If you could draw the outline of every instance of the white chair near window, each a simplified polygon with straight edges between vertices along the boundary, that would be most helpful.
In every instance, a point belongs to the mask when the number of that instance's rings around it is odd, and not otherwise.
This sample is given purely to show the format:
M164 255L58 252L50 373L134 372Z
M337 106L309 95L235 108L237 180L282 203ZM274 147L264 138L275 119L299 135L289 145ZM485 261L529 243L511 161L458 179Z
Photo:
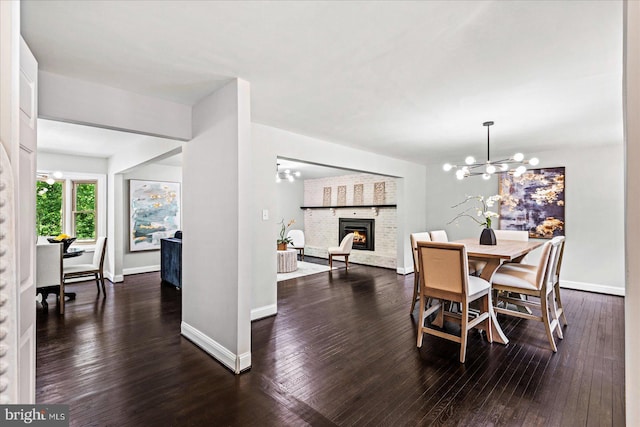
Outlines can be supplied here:
M42 295L42 299L41 303L44 309L48 308L47 297L50 294L57 294L57 306L60 314L64 314L65 308L64 285L62 269L63 251L63 244L52 244L45 242L36 245L36 291Z
M344 257L347 270L348 268L348 259L352 249L354 236L354 233L348 233L342 240L339 247L328 247L329 267L332 268L332 262L334 257Z
M293 229L287 233L287 237L293 241L288 244L288 248L297 250L299 253L303 262L304 256L305 238L303 230Z
M104 279L104 272L103 268L106 251L106 244L107 238L101 235L97 240L93 259L91 264L87 264L65 265L63 269L63 278L65 282L70 279L94 276L98 290L100 294L100 284L102 287L102 291L106 297L106 293Z

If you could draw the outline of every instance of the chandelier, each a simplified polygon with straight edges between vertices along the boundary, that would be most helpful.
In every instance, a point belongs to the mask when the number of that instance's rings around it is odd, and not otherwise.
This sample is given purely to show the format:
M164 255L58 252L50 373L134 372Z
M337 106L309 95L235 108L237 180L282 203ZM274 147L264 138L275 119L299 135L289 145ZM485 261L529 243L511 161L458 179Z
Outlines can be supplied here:
M497 172L507 172L517 177L523 174L527 169L525 165L536 166L540 160L534 157L530 159L526 160L522 153L516 153L510 158L494 161L490 161L490 141L489 128L495 123L492 121L483 122L483 126L487 127L487 158L486 162L477 162L473 156L469 156L465 158L464 164L455 164L445 163L442 169L446 172L456 168L455 174L457 179L462 180L467 177L480 175L486 180L490 179L493 174ZM510 169L513 164L519 165L514 169Z
M63 176L62 172L58 171L54 171L53 173L43 172L37 172L35 177L39 180L45 181L48 185L52 185L55 183L57 179L61 179Z
M276 183L279 183L283 181L281 180L286 180L290 182L294 182L295 178L299 178L301 175L300 171L292 171L289 169L287 169L282 172L279 171L279 167L280 165L281 164L277 163L276 176L275 181L276 179Z

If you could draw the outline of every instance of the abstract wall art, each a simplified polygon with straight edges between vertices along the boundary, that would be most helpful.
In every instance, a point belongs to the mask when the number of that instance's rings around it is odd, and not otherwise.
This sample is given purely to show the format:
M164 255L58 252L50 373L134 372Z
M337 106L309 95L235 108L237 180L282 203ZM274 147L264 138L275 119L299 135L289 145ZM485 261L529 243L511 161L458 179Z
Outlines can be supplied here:
M499 173L499 193L502 197L500 204L500 229L509 230L528 230L530 238L551 238L565 235L565 167L532 169L518 177L505 173Z
M160 239L173 236L180 227L180 183L138 180L129 180L130 217L130 251L139 251L160 249Z

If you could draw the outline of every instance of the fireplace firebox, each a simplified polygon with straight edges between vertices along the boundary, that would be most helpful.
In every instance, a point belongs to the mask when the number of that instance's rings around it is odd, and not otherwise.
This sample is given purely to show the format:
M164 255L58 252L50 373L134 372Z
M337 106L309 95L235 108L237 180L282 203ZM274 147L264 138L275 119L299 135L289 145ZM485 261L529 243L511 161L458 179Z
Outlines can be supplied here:
M348 233L354 233L353 249L361 250L374 251L375 249L375 220L373 219L339 218L339 243Z

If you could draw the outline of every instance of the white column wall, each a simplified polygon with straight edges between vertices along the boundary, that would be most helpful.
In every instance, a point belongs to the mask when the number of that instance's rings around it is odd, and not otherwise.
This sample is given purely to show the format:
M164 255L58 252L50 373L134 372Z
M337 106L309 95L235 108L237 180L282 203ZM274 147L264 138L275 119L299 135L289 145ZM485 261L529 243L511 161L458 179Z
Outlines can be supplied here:
M623 149L622 144L608 146L583 148L579 150L561 150L526 154L540 158L540 167L565 167L566 179L565 195L566 247L563 260L561 285L565 287L620 295L624 294L624 230L623 226L624 216L623 202L624 196ZM498 193L498 182L496 178L486 181L479 177L471 177L459 182L451 172L445 173L440 165L429 166L427 195L428 203L428 230L445 229L451 240L480 235L481 228L469 218L460 218L458 225L448 224L464 207L454 209L450 208L465 199L466 195L480 195L489 196ZM494 227L499 228L499 221ZM534 255L529 262L534 262Z
M158 99L107 86L63 76L40 70L39 75L40 84L39 93L39 117L112 129L182 140L188 140L191 136L191 106Z
M640 87L640 2L628 1L625 5L625 62L624 75L626 164L626 292L625 305L625 378L626 400L626 424L632 426L640 424L640 379L640 334L635 326L635 311L640 304L640 232L640 169L636 166L640 160Z
M272 216L267 222L261 219L261 209L267 209L271 212L279 212L277 204L277 189L274 177L275 164L278 156L320 164L397 177L397 195L398 235L397 269L399 273L411 272L413 265L409 236L411 232L424 230L426 223L426 170L425 166L376 154L254 123L252 127L254 184L254 190L256 209L253 219L255 231L252 245L254 262L252 301L252 319L263 317L277 312L277 297L276 254L274 247L277 236L277 222L281 220Z
M250 300L252 269L253 225L249 218L254 214L252 179L249 95L249 84L242 80L234 80L197 104L193 110L193 139L184 145L183 155L183 223L182 334L236 373L250 367Z

